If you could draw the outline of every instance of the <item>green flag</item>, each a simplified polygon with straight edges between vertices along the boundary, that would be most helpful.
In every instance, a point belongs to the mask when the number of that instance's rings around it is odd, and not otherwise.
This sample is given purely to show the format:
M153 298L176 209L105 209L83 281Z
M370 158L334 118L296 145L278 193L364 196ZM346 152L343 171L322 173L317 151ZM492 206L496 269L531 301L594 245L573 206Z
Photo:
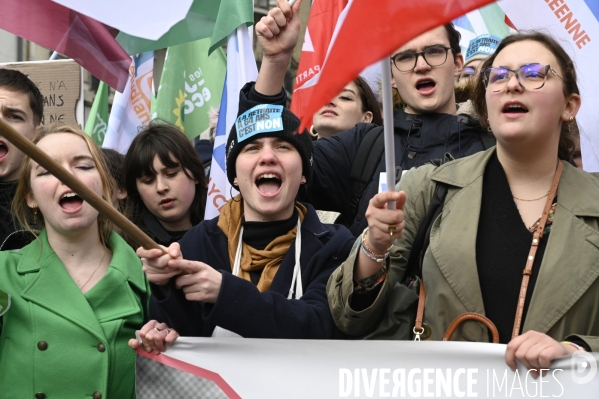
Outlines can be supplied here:
M229 34L242 24L249 26L253 24L253 0L194 0L185 19L177 23L166 33L156 41L145 39L120 32L116 39L126 51L131 55L152 50L170 47L205 38L211 38L209 52L210 54L217 48L224 44ZM158 9L156 15L160 15Z
M85 132L100 146L102 145L107 129L108 119L109 115L108 108L108 101L109 87L104 82L100 82L88 119L85 126Z
M210 38L188 43L168 48L157 96L152 103L152 117L166 120L176 125L191 139L196 137L209 127L209 112L211 108L218 109L220 104L226 71L226 60L223 50L219 48L209 56Z

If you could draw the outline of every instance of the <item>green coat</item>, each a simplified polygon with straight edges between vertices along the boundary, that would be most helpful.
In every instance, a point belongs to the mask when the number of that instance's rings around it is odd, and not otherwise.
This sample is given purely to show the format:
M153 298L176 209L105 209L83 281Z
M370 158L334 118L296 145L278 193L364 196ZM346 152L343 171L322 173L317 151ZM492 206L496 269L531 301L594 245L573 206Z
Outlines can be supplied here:
M437 167L429 165L408 171L397 187L407 193L404 234L392 249L390 272L374 304L361 312L354 312L347 303L353 291L353 269L360 239L356 243L348 259L332 274L327 288L330 307L337 325L342 331L355 336L365 335L391 319L389 309L401 302L394 285L402 280L411 246L420 224L424 220L437 181L450 185L441 215L433 224L430 243L423 260L423 279L427 293L424 321L430 326L432 331L430 339L439 340L455 317L465 312L485 313L478 277L475 252L484 170L495 148ZM545 333L558 341L575 334L589 344L594 351L599 351L599 246L599 176L581 171L564 162L563 172L557 194L558 202L548 243L523 327L523 331L533 330ZM454 340L488 342L487 328L478 323L470 322L462 325L453 336Z
M135 353L126 343L143 324L149 288L138 257L123 239L115 233L111 233L108 245L114 254L107 273L87 294L82 293L50 246L45 231L38 238L19 252L0 252L0 289L11 295L11 305L0 320L0 398L34 398L36 393L44 393L46 399L61 398L99 398L119 399L135 397Z

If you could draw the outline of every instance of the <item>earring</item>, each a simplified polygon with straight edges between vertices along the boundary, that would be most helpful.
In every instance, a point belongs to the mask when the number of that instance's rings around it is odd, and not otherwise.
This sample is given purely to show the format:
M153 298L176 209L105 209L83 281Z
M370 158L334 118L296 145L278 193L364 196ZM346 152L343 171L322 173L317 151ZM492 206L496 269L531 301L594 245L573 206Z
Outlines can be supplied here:
M572 116L570 116L568 120L567 127L569 132L571 132L571 125L574 120L574 117Z
M37 224L37 219L38 207L34 207L33 210L33 224Z

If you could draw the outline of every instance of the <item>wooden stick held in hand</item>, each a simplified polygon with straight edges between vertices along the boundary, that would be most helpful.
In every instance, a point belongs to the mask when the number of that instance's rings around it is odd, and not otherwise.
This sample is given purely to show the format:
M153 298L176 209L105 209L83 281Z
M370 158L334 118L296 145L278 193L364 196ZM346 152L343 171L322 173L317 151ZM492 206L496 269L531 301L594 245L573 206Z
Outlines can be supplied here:
M82 183L73 175L52 159L28 139L20 134L0 118L0 135L6 138L16 147L61 181L85 201L87 202L134 240L138 244L146 249L160 249L165 253L159 245L151 239L151 238L103 199Z

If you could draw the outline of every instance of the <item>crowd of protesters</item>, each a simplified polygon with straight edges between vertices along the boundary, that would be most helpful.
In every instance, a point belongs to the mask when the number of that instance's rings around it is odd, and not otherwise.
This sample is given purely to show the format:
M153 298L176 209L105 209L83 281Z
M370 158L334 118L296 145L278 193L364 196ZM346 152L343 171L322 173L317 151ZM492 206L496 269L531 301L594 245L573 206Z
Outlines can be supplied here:
M466 63L459 47L460 35L452 24L438 27L406 43L390 56L394 97L393 121L383 121L377 98L362 77L355 80L314 115L311 131L298 131L301 121L286 108L287 99L281 84L299 36L299 5L281 1L254 27L264 56L258 80L245 85L240 94L239 121L264 113L281 122L279 128L240 132L235 123L227 140L226 178L241 193L228 201L216 219L203 220L207 193L205 167L187 137L175 126L155 120L141 130L125 155L98 147L80 128L65 126L42 127L43 98L37 88L23 73L0 68L0 117L146 232L164 251L141 248L59 180L0 135L0 291L11 295L11 307L0 315L0 384L9 397L66 397L78 392L83 396L134 397L135 348L161 353L180 336L323 339L443 339L453 321L464 314L477 314L484 322L466 322L449 335L451 340L507 343L506 363L514 369L517 360L530 369L547 368L555 358L580 350L599 351L599 283L594 272L599 254L599 179L579 168L580 149L575 118L581 104L574 64L558 42L543 32L520 32L506 37L486 53L469 48ZM378 192L387 150L395 151L397 192ZM375 147L383 123L393 123L395 149ZM364 153L375 158L371 169L358 185L353 171L364 170ZM393 200L397 209L386 207Z

